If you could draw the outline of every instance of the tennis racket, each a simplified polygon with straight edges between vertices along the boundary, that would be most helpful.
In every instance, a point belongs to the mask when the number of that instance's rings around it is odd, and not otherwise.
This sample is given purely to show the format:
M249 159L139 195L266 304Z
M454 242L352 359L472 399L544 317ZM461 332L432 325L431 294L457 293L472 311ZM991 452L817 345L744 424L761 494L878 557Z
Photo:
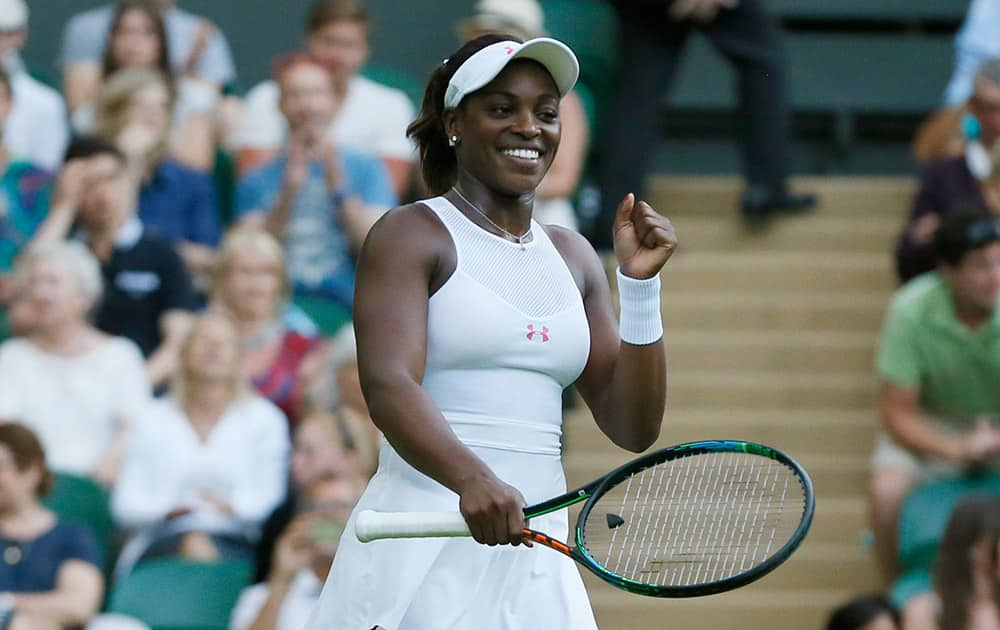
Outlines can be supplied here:
M706 595L738 588L762 577L786 560L802 542L811 524L815 503L812 483L806 471L790 457L773 448L745 441L701 441L665 448L636 459L578 489L523 509L527 520L585 501L576 523L574 547L534 530L524 529L524 537L565 554L613 586L637 594L660 597L686 597ZM357 537L363 542L391 538L470 536L468 528L460 512L391 513L366 510L358 514L355 525Z

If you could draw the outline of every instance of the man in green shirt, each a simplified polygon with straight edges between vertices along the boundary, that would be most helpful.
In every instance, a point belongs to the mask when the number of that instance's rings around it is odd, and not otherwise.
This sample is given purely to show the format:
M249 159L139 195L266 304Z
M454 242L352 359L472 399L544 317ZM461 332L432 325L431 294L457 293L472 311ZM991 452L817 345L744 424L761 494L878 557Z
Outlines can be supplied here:
M895 293L885 320L877 358L877 369L881 382L879 409L885 431L880 437L873 456L872 513L876 550L886 580L895 576L897 514L906 495L917 482L931 476L1000 462L1000 359L1000 220L990 215L958 213L947 218L936 233L934 242L938 263L937 270L915 278Z

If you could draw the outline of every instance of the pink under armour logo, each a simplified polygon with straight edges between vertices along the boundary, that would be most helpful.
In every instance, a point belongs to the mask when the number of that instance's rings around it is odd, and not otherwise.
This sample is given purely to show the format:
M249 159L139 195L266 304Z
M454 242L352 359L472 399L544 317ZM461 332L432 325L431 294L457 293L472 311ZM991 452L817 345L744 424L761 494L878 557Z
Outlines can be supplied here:
M530 324L527 327L528 332L526 336L528 340L535 341L536 336L540 338L540 342L544 343L549 341L549 330L546 326L542 326L540 330L536 330L534 325Z
M503 48L506 52L506 54L510 55L514 53L514 47L508 45Z

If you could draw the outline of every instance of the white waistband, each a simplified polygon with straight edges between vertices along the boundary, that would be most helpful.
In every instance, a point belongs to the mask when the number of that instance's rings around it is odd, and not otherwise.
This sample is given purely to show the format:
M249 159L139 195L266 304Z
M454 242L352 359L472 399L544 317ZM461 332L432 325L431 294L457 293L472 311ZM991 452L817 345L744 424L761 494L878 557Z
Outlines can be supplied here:
M527 422L510 419L451 413L445 412L445 416L456 435L466 446L479 447L547 455L559 455L561 451L561 425L556 423L545 423Z

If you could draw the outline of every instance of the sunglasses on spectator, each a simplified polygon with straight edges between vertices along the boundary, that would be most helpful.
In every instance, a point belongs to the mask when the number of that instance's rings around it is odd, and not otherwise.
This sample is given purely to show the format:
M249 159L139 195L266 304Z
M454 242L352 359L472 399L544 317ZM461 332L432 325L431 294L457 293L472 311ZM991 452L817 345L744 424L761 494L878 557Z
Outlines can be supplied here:
M1000 240L1000 222L991 219L985 220L977 221L969 225L965 231L965 236L968 241L970 246L974 248L989 241Z

